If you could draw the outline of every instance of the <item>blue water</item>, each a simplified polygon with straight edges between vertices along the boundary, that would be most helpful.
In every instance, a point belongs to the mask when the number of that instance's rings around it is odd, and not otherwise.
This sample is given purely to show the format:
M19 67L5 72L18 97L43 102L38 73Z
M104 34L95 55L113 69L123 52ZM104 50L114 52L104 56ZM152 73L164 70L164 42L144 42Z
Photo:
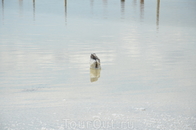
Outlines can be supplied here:
M12 1L1 0L0 5L0 103L0 129L5 130L10 129L19 130L24 129L41 130L90 129L135 129L139 130L148 129L152 130L163 129L176 129L180 130L187 129L196 129L196 99L196 60L196 12L195 8L196 2L193 0L152 1L148 0L104 0L100 1L90 0L64 0L57 1L47 0L37 1L33 0L23 1L24 0ZM91 71L90 64L90 53L96 53L101 61L101 70L97 71Z

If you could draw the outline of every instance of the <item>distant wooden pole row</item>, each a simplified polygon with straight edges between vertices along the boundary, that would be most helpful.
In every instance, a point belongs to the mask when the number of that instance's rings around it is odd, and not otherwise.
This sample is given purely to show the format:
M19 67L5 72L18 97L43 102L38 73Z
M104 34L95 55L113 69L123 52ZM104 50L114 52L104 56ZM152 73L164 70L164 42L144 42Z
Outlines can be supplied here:
M160 0L157 0L157 4L156 15L156 24L158 28L159 25L160 9ZM144 0L140 0L140 13L141 19L143 19L144 11ZM121 11L124 16L125 6L125 0L121 0ZM67 0L64 0L65 14L65 22L67 22ZM36 6L35 4L35 0L33 0L33 17L35 21L35 10ZM2 19L4 19L4 0L2 0ZM23 0L19 0L20 10L22 13L22 8ZM134 4L136 5L136 0L134 0ZM104 0L104 2L107 2L107 0ZM93 0L90 1L93 2Z

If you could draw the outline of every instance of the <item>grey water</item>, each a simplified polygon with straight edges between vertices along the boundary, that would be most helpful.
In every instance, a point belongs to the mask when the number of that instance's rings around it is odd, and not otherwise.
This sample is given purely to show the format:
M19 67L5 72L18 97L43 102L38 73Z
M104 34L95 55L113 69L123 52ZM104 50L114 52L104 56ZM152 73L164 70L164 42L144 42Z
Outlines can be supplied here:
M196 129L196 35L196 0L75 0L16 0L1 0L0 5L0 130L51 130L86 129L120 130L124 129L135 130L173 130ZM95 52L101 61L101 70L94 70L90 69L90 54Z

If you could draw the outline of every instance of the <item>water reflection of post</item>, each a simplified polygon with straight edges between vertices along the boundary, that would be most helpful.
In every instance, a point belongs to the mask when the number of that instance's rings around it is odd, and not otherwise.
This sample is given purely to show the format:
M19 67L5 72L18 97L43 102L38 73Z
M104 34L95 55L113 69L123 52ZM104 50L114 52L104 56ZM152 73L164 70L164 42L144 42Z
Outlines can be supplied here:
M19 0L19 2L20 14L22 16L23 4L23 0Z
M93 10L94 0L90 0L91 10L91 14L93 14Z
M107 0L103 0L104 6L107 6Z
M2 0L2 20L4 20L4 0Z
M104 18L107 18L107 0L103 0L104 8Z
M137 2L136 1L138 0L133 0L134 6L136 6Z
M140 0L140 15L141 19L143 19L144 9L144 0Z
M64 0L65 12L65 23L67 23L67 0Z
M159 16L160 4L160 0L157 0L157 11L156 18L157 30L159 27Z
M33 0L33 18L35 21L35 0Z
M125 0L121 0L121 7L122 19L124 18L124 14L125 6Z
M91 6L93 6L94 0L91 0Z

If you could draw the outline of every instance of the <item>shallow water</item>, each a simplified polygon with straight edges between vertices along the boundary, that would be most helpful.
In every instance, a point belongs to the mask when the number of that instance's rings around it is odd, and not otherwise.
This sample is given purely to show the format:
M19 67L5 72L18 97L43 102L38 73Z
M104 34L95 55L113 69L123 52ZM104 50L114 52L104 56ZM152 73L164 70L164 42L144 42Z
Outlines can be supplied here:
M171 130L196 129L196 59L196 7L195 9L196 2L193 0L152 1L148 0L104 0L100 1L90 0L64 0L54 1L50 0L34 1L30 0L8 1L2 0L0 4L0 102L0 130L13 129L17 130L28 129L54 130L81 129L89 130L96 129L134 129L139 130L148 129L152 130L163 129ZM91 53L96 53L101 61L101 70L91 70L89 62Z

